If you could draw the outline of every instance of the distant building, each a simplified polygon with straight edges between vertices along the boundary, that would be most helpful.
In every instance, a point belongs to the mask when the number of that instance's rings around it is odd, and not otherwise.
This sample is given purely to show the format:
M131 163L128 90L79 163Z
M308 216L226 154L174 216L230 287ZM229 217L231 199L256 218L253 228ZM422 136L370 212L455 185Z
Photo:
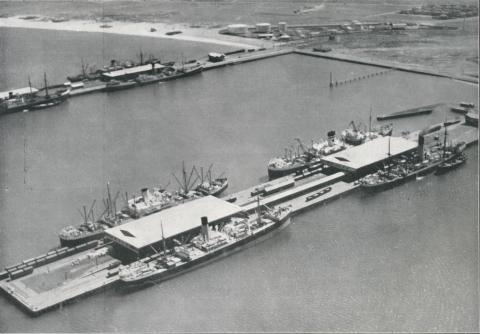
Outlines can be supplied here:
M287 23L285 22L279 22L278 24L278 28L279 32L284 33L286 32L287 28Z
M230 24L232 25L228 25L227 28L228 33L233 34L239 34L237 35L247 34L248 30L248 26L244 24Z
M225 55L221 53L220 53L213 52L208 54L208 58L210 62L219 62L224 60L225 59Z
M269 33L271 30L271 24L269 23L257 23L255 26L257 34L258 33Z

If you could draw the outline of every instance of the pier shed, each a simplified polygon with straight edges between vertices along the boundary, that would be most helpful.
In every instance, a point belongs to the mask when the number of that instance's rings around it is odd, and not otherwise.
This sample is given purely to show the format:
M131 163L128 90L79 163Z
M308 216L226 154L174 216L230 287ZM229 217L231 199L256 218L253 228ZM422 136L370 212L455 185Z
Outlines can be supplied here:
M119 256L129 258L147 255L162 249L164 239L166 244L173 245L173 238L180 238L188 234L194 236L195 232L200 230L201 224L201 217L206 216L210 226L218 224L233 216L243 212L243 209L238 206L213 196L207 196L159 212L119 226L108 229L105 232L107 240L112 241L116 251L120 252Z
M102 73L102 78L107 80L116 79L131 79L136 77L141 74L152 74L161 72L166 66L158 63L150 63L152 64L147 64L128 68L124 68L119 70L111 71Z
M389 159L400 155L412 152L417 149L418 145L417 142L400 137L378 137L363 144L349 148L334 154L323 157L322 162L328 165L346 172L353 173L357 175L366 173L378 167L384 162Z

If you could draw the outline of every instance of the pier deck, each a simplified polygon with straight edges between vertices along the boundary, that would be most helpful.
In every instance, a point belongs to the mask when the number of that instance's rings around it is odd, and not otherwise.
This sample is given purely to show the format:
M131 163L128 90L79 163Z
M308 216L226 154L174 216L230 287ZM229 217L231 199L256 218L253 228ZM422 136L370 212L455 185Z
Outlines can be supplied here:
M469 146L473 144L478 143L478 128L472 126L466 125L465 121L463 121L458 123L447 126L447 141L454 141L459 142L463 141ZM425 145L429 146L439 142L443 144L444 138L444 128L443 126L436 131L435 131L425 136ZM414 140L418 140L418 136L421 131L414 131L407 135L408 139ZM438 140L434 138L438 136Z
M241 53L225 56L225 60L217 62L204 62L204 70L208 70L228 65L233 65L253 61L283 55L289 54L293 52L293 48L283 48L279 49L271 49L259 51Z
M32 274L17 279L0 281L0 288L10 297L30 313L34 315L39 314L49 309L68 301L108 286L112 284L118 280L118 275L108 276L109 269L119 265L119 261L106 254L99 255L98 250L89 250L59 260L49 264L35 268Z

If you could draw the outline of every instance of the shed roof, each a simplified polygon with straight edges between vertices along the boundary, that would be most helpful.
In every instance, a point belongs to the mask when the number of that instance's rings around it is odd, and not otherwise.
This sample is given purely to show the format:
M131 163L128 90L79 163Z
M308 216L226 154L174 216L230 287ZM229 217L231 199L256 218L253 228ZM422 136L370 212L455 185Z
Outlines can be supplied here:
M415 149L418 145L418 143L401 137L379 137L360 145L352 147L334 154L323 157L322 161L329 165L348 171L353 172L364 167L383 161L388 158L389 139L390 141L390 156L395 156Z
M111 228L106 230L106 235L134 249L138 250L142 248L158 242L162 240L162 226L163 228L163 235L165 239L170 238L198 227L201 225L201 217L206 216L211 223L229 217L243 211L243 209L238 206L212 196L207 196L159 212L125 224Z
M112 78L119 77L132 74L137 74L147 72L152 69L152 65L150 64L145 64L147 65L143 65L127 68L122 69L103 73L102 75L108 77ZM165 67L166 66L156 63L154 65L155 70L156 69L161 69Z

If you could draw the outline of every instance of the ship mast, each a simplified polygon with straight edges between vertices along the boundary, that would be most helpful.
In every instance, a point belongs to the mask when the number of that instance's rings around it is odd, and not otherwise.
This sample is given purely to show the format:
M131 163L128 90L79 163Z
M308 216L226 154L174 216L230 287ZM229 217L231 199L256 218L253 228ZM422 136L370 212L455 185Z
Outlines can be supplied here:
M164 255L166 255L166 244L164 236L163 226L163 222L161 220L160 223L161 227L162 241Z
M46 73L44 71L44 78L45 92L45 96L49 97L47 96L49 96L48 92L48 88L47 83Z
M387 164L388 162L387 169L387 173L390 174L390 159L391 153L390 149L391 143L390 141L391 137L390 135L388 138L388 150L387 157L388 155Z
M371 131L372 115L372 107L370 107L369 122L369 134Z
M28 80L30 92L31 95L32 93L32 87L31 83L30 76L28 76Z
M445 159L446 153L447 134L447 125L445 121L444 126L444 136L443 153L443 159Z

